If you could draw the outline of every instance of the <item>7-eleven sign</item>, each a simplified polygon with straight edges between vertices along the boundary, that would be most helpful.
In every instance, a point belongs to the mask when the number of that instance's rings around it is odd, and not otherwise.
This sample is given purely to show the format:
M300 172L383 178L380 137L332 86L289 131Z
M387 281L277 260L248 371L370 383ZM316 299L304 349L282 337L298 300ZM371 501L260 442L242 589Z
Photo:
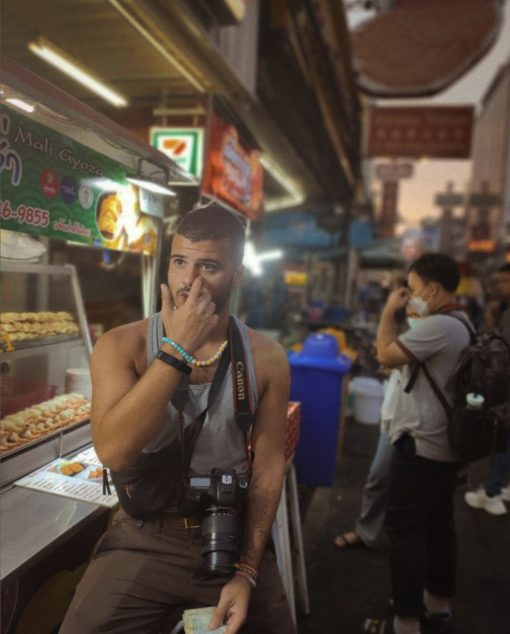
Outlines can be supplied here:
M203 166L203 140L204 132L203 128L180 128L158 127L151 127L150 132L150 142L152 146L165 154L181 167L185 171L197 177L201 177Z

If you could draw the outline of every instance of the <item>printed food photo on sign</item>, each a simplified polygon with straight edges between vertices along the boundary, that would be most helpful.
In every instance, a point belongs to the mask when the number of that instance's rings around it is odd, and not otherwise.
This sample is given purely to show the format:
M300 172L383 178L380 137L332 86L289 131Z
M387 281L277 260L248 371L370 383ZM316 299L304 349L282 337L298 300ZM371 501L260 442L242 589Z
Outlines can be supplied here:
M50 472L59 473L63 475L73 477L80 473L84 471L86 467L82 464L77 462L65 461L61 461L47 470Z
M123 210L121 200L116 192L106 192L98 198L96 210L96 221L98 229L104 238L109 241L117 239L122 231L123 225L121 216Z
M153 220L147 215L141 212L139 196L139 189L135 186L131 184L122 191L123 219L123 228L128 250L132 252L145 253L154 253L157 246L157 231Z
M47 473L52 473L81 480L97 482L102 481L103 473L102 467L75 460L56 460L47 469Z

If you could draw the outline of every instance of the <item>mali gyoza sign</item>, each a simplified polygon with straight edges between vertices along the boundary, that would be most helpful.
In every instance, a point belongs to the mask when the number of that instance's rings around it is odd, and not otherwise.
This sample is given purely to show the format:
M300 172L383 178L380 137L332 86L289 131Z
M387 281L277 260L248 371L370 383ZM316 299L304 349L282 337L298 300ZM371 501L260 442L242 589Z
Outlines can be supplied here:
M0 116L0 172L1 178L0 201L0 218L2 228L118 250L154 254L157 242L157 230L152 218L140 213L137 189L126 180L126 168L105 156L10 109L4 108Z

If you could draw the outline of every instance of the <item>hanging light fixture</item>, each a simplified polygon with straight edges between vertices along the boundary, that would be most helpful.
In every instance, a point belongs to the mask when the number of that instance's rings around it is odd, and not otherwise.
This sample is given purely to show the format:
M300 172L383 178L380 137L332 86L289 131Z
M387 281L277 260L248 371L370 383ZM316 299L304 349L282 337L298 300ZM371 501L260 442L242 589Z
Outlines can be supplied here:
M36 55L59 70L87 88L114 106L119 108L127 106L129 102L124 96L109 87L100 80L88 69L66 52L53 44L45 38L41 36L28 44L29 50Z

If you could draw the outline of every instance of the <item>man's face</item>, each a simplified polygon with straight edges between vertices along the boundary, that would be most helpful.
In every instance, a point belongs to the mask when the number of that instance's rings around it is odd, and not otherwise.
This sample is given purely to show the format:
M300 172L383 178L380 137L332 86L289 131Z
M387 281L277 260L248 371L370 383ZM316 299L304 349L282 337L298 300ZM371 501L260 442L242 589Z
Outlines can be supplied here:
M423 299L427 301L429 293L426 292L431 283L425 281L417 274L413 270L408 274L407 283L408 287L411 297L421 297L424 295Z
M212 300L216 305L216 313L220 313L228 302L233 288L238 286L242 278L242 267L233 265L228 240L210 240L194 242L177 233L173 239L168 274L168 284L174 305L179 309L186 301L193 282L199 275L202 279L204 286L212 296Z
M437 285L433 282L429 282L420 277L416 272L412 271L408 273L407 283L411 298L420 298L427 304L428 312L432 311L436 308L437 298L436 300L437 292Z
M495 287L498 298L505 300L510 300L510 272L499 272L496 278L496 283Z

